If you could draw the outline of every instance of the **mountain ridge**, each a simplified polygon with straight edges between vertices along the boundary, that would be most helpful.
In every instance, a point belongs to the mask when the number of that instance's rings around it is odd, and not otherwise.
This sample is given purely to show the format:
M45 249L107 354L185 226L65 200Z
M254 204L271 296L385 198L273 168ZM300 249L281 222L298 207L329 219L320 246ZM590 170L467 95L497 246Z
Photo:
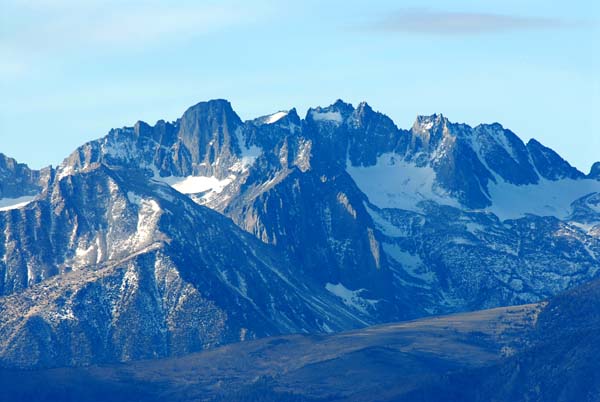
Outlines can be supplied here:
M119 361L147 357L139 350L127 354L131 339L114 315L120 308L155 321L155 327L135 329L160 356L195 350L236 340L290 332L325 332L434 315L537 302L597 277L600 272L600 183L593 170L586 176L534 139L525 144L517 135L496 123L475 126L453 123L441 114L418 117L410 130L399 129L391 119L363 102L356 107L340 100L329 106L309 109L304 120L293 109L242 122L226 99L194 104L175 122L158 121L153 127L141 121L132 126L112 130L104 137L82 144L56 167L35 174L23 169L7 169L7 182L20 183L29 177L44 177L30 186L14 186L9 205L0 209L1 303L6 311L17 311L18 302L38 312L9 315L1 326L12 343L0 347L7 364L17 358L27 339L48 339L48 334L93 338L108 328L122 335L101 340L102 348L70 357L72 362L92 362L103 357ZM196 343L167 348L168 320L184 320L160 313L178 299L169 299L170 290L159 282L164 272L183 277L182 283L208 310L206 320L224 323ZM83 316L61 313L64 303L78 303L85 284L57 288L47 299L25 300L24 295L77 270L91 276L100 263L130 256L133 260L110 271L109 279L91 280L99 293L91 298L112 313L101 313L97 327L81 330ZM138 305L122 304L133 288L134 300L146 300ZM290 304L287 316L277 315L272 307ZM42 355L22 364L47 364L50 358ZM152 245L155 237L162 239L141 257L135 253ZM187 328L191 337L198 340L198 328ZM170 260L162 269L155 266L158 259ZM193 261L212 261L203 269ZM136 271L137 279L125 275Z

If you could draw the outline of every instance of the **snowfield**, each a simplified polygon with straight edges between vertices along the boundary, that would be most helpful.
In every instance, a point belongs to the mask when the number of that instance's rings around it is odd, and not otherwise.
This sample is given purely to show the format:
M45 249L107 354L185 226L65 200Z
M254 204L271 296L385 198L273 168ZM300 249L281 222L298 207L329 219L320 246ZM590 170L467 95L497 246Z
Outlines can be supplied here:
M497 215L500 220L515 219L529 214L541 216L554 216L560 219L566 219L571 213L571 204L578 199L587 195L600 192L600 181L585 179L576 180L568 179L553 181L542 179L538 184L521 186L510 184L504 182L490 185L489 189L492 200L492 206L485 209Z
M347 161L347 171L372 204L380 208L392 208L420 212L419 202L427 200L435 201L439 204L462 208L457 200L436 186L436 174L431 167L417 167L414 163L405 161L400 156L393 153L385 153L378 157L375 165L367 167L361 166L353 166ZM528 215L553 216L559 219L566 219L572 212L571 204L582 197L595 193L600 193L600 181L589 179L564 179L555 181L540 179L539 184L525 185L516 185L502 181L488 184L492 205L483 210L493 213L501 220L515 219Z
M422 210L417 205L422 201L431 200L443 205L449 205L459 207L459 202L435 187L435 171L430 167L417 167L413 163L404 161L401 156L393 153L385 153L377 158L377 163L373 166L366 167L360 166L352 166L349 160L347 164L347 171L359 187L367 196L371 203L381 208L396 208L418 212Z
M287 116L288 112L286 111L280 111L266 117L264 121L265 124L272 124L278 121L284 117Z
M235 176L232 175L225 179L221 180L213 176L195 176L179 177L173 176L165 177L155 176L154 180L166 183L181 193L186 194L196 194L210 191L218 194L222 192L224 188L234 180Z
M21 196L23 197L11 198L6 198L0 199L0 211L7 211L21 208L27 205L34 200L35 196Z

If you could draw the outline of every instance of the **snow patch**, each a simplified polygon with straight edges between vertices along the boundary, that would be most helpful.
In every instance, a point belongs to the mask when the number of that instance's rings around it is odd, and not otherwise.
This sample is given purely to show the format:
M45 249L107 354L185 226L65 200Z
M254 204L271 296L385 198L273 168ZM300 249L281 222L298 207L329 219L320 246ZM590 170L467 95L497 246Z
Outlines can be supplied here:
M197 176L189 176L182 179L174 180L170 185L178 191L184 194L195 194L208 191L212 191L219 193L231 182L233 178L228 178L220 180L213 176L209 177Z
M343 120L341 113L338 111L332 111L324 112L312 111L311 114L313 120L318 121L327 121L334 122L340 124L344 121Z
M325 287L327 291L340 298L346 305L355 309L365 314L368 314L368 307L374 308L374 307L378 300L365 299L359 295L366 290L364 289L359 289L355 291L350 290L340 283L337 284L327 283Z
M21 208L27 205L32 202L35 198L35 196L21 196L23 197L11 198L4 198L0 199L0 211L7 211Z
M412 163L402 160L400 156L393 153L385 153L378 157L375 165L367 167L351 165L350 161L347 162L347 171L361 190L369 199L371 203L381 208L394 208L418 212L422 210L417 206L421 201L430 200L441 204L459 207L458 201L434 188L434 184L436 176L434 170L430 167L417 167Z
M516 219L529 214L541 216L553 216L559 219L566 219L572 212L571 204L578 199L589 194L600 192L600 181L585 179L576 180L568 179L552 181L543 178L538 184L524 185L517 185L501 182L489 185L489 190L493 204L486 209L502 220Z
M169 185L181 193L186 194L194 194L210 192L218 194L222 192L224 188L232 182L236 177L233 175L221 180L213 176L195 176L179 177L175 176L161 177L155 174L153 180L165 183Z
M279 111L264 118L264 124L272 124L278 121L284 117L287 116L288 112L286 111Z
M362 192L366 194L370 202L380 208L394 208L418 212L422 212L418 205L422 201L428 200L462 209L458 201L435 185L436 174L431 167L417 167L412 163L402 160L400 156L392 153L387 153L379 156L375 165L367 167L352 166L349 160L346 169ZM516 219L529 214L540 216L554 216L559 219L567 219L572 212L572 203L585 196L600 192L600 181L589 179L565 179L553 181L542 178L538 184L518 185L508 183L500 179L497 183L489 182L488 189L493 204L483 210L493 213L501 220ZM469 224L467 230L474 233L480 228Z

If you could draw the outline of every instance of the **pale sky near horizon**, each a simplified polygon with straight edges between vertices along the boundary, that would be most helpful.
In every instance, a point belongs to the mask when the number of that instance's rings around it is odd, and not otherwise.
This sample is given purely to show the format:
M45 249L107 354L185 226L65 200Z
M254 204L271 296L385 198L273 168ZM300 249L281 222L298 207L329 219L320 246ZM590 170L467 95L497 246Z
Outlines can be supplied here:
M399 1L226 1L0 0L0 151L36 168L58 163L81 143L105 135L111 127L131 126L137 121L177 120L188 106L215 97L229 99L242 120L296 107L302 118L308 107L329 105L339 98L356 105L365 99L373 108L390 116L400 128L409 128L418 114L442 113L452 121L473 124L499 122L516 133L525 141L533 137L552 148L585 173L600 155L600 1L503 0L475 1L409 0Z

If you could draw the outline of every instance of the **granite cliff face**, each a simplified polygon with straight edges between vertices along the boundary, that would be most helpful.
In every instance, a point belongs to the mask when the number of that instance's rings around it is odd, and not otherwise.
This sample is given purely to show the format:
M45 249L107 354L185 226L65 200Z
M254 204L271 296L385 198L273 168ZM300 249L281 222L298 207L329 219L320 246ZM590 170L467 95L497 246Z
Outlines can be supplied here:
M351 310L327 291L309 280L297 278L292 265L271 248L241 230L225 217L193 202L186 196L160 182L148 183L141 172L95 164L69 176L56 176L49 187L28 205L0 213L2 249L0 315L0 363L5 366L38 367L121 361L179 355L227 343L281 333L335 331L365 325L371 321L367 315Z
M51 168L46 168L40 171L32 170L25 164L19 163L12 158L0 153L0 210L14 203L25 202L40 192L45 183L48 181L51 173Z
M476 126L452 123L443 115L419 116L410 130L398 129L392 120L363 103L355 107L340 100L329 106L310 109L303 120L294 109L243 122L225 100L215 100L192 106L176 121L113 129L107 136L80 146L56 168L43 174L12 163L6 183L34 183L20 192L0 196L7 204L0 212L0 301L3 362L27 366L128 360L185 353L237 340L291 332L326 332L429 315L536 302L597 277L600 264L600 186L594 166L587 177L534 139L525 144L517 135L496 123ZM27 194L27 206L14 200ZM40 352L23 357L27 348ZM139 347L133 346L133 338L142 340Z

